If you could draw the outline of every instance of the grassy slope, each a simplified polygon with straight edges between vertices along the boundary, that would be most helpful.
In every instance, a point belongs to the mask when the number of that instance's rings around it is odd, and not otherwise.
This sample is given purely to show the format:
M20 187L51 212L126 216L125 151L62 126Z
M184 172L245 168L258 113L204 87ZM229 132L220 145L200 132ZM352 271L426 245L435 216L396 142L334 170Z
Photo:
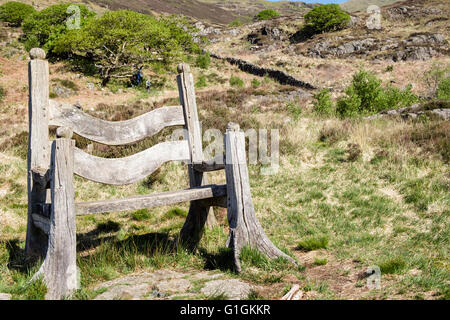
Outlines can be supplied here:
M92 298L97 292L91 291L94 285L129 273L162 269L220 269L232 277L237 277L261 286L259 297L278 298L294 283L300 284L307 299L365 299L428 299L449 298L448 285L450 280L448 252L449 235L449 122L427 119L400 121L396 119L364 120L342 120L334 118L319 118L310 112L310 100L287 101L283 93L294 90L266 79L249 76L222 62L215 61L209 70L194 69L195 80L204 75L207 86L198 90L199 113L204 127L223 129L228 121L240 122L242 128L276 128L280 130L280 172L271 176L261 175L260 165L249 166L252 193L257 214L267 234L274 242L299 260L301 268L293 268L282 261L270 262L251 252L244 252L244 272L238 276L229 271L229 252L224 249L227 234L226 211L216 210L219 226L206 232L198 254L188 254L172 247L184 220L188 204L145 211L109 214L77 218L78 264L82 273L82 289L75 297L81 299ZM14 298L28 299L42 298L43 288L39 283L29 286L26 281L37 266L26 264L23 254L26 225L27 68L24 51L10 55L11 46L21 47L14 42L1 48L0 67L0 85L7 90L0 109L0 121L4 124L0 129L0 292L11 292ZM79 88L73 97L58 100L73 102L79 100L89 113L110 120L120 120L136 116L153 108L178 103L174 73L164 74L168 81L164 91L154 89L149 95L144 91L121 88L113 84L106 90L86 90L86 83L98 80L77 76L58 65L51 65L50 77L55 85L61 79L72 80ZM352 59L343 61L284 58L279 54L280 61L289 60L285 68L300 78L336 88L337 96L359 66L373 71L386 83L392 80L401 86L412 82L417 93L427 91L424 77L417 77L417 70L428 70L433 63L449 63L448 59L441 58L426 62L404 62L395 64L392 71L386 71L387 65ZM185 188L188 183L185 167L171 162L143 182L123 187L101 185L75 178L77 201L112 198ZM120 156L142 150L171 132L167 131L157 138L144 141L129 148L105 148L95 143L93 153L103 156ZM371 264L382 268L382 290L369 291L360 275ZM230 88L228 81L232 75L244 80L245 88ZM211 183L224 183L224 173L211 174ZM78 139L78 146L86 149L86 141ZM255 87L250 84L254 77L261 83Z

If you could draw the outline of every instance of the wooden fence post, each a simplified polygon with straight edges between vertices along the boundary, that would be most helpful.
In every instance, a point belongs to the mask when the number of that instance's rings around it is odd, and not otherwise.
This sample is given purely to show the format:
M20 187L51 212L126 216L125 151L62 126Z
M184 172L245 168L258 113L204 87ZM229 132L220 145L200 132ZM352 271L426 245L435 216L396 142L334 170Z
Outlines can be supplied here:
M188 165L188 171L189 175L190 187L193 188L208 184L207 177L203 172L195 171L194 164L201 164L203 160L202 138L197 109L195 93L193 76L190 72L190 67L186 64L179 64L178 69L179 74L177 77L179 92L180 102L183 107L185 122L185 129L187 130L189 146L191 155L191 161ZM184 225L180 233L180 240L191 250L195 250L202 236L205 224L209 218L209 224L213 224L214 214L211 207L202 205L200 201L191 201L189 211Z
M39 48L35 48L30 51L30 56L31 60L28 67L29 87L29 138L27 162L28 208L28 216L25 252L28 257L44 257L47 247L47 236L34 226L32 218L32 214L41 213L42 209L42 204L46 202L47 186L39 183L46 180L33 179L33 171L42 173L43 176L48 169L50 162L50 147L48 133L49 82L49 74L48 63L45 59L45 52Z
M245 136L244 132L240 131L239 125L229 122L225 136L226 160L225 171L226 169L227 193L227 214L230 230L227 246L233 249L234 253L234 261L237 273L241 271L240 258L240 254L241 250L244 246L248 246L258 250L270 258L284 257L296 265L295 260L284 253L280 250L269 240L257 219L252 201L246 157L245 144Z
M52 145L51 170L51 194L52 202L50 220L50 225L48 247L46 257L39 273L43 275L47 288L46 299L54 300L70 296L78 287L77 278L76 255L76 230L73 177L74 160L73 156L75 141L70 139L65 139L61 138L54 141Z

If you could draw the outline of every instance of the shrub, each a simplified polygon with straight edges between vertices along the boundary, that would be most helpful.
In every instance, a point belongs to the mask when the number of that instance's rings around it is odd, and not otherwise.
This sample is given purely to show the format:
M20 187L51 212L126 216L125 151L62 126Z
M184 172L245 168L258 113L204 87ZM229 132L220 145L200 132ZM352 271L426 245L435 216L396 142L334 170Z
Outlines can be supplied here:
M41 47L48 51L51 55L57 42L68 30L66 23L67 20L73 13L67 10L71 3L67 3L65 4L61 4L53 5L27 16L23 21L22 28L24 33L26 50L29 50L33 47ZM80 22L82 27L89 18L95 16L95 13L89 10L85 5L77 4L80 10Z
M313 103L313 111L318 114L321 115L330 115L334 114L334 108L332 100L331 102L331 97L330 90L325 88L325 89L320 90L320 92L314 95L315 102L314 100Z
M261 84L261 83L258 79L254 78L255 79L252 79L251 83L252 87L256 88L260 86Z
M238 27L243 25L243 22L238 18L237 18L228 24L230 25L228 26L233 27Z
M205 75L200 75L198 78L196 84L195 82L195 87L198 88L202 88L207 86L207 83Z
M21 25L25 18L34 13L35 9L30 5L19 2L11 1L0 6L0 21L8 22L12 26L17 27Z
M310 33L315 34L319 33L336 31L343 29L347 25L350 20L350 15L340 8L340 6L336 4L329 4L315 7L304 16L305 22L304 29Z
M275 10L271 9L266 9L261 11L253 18L258 21L266 20L278 17L281 15Z
M428 86L429 90L429 97L437 97L440 99L449 100L450 94L450 67L439 64L434 64L430 70L426 73L424 79Z
M300 118L302 111L302 109L300 105L296 103L288 102L290 103L287 103L286 107L289 112L294 118L296 120L298 120Z
M0 88L0 103L2 102L5 95L5 91L3 87L1 85Z
M337 100L336 111L341 117L349 117L359 115L373 114L384 110L410 106L412 104L418 101L418 98L411 92L412 86L410 85L403 90L398 89L390 85L385 88L381 87L381 80L377 79L372 73L363 70L359 70L353 77L351 85L345 89L346 96Z
M230 80L229 81L229 82L231 86L235 86L241 88L245 87L244 86L244 81L240 78L236 76L231 76Z
M196 60L196 66L201 68L204 69L208 69L210 65L211 60L210 55L209 53L205 53L200 55L199 55Z
M446 100L450 100L450 76L447 77L441 80L438 86L437 93L437 98L439 99Z

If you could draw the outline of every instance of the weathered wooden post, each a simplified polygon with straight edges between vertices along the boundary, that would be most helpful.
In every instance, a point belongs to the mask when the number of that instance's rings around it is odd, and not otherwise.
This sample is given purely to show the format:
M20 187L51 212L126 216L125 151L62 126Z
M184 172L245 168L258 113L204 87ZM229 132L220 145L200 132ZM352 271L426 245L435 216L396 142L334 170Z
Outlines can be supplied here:
M74 163L74 154L75 140L61 138L52 142L51 165L51 198L52 202L51 209L48 247L46 257L37 275L43 275L44 281L47 287L47 293L45 298L50 300L59 299L70 296L78 287L76 260L76 230L73 177Z
M35 48L30 51L30 60L28 69L29 83L29 137L27 167L28 173L27 177L28 183L28 218L25 250L27 257L44 257L47 247L47 238L44 233L34 226L32 216L33 213L42 213L43 204L46 202L47 192L47 180L42 178L46 176L50 161L50 149L48 133L49 81L49 74L48 63L45 59L45 51L39 48Z
M229 123L227 129L225 136L226 160L225 166L227 186L227 214L230 230L227 246L233 249L234 255L234 261L237 273L241 271L240 258L240 252L243 247L248 246L258 250L270 258L284 257L296 265L295 260L284 253L273 244L266 235L256 216L252 200L246 159L245 142L245 136L244 132L240 131L239 125L234 123Z
M179 92L180 102L183 107L185 122L185 129L187 132L191 155L191 161L188 165L189 180L191 189L192 188L208 184L206 175L202 172L193 169L195 164L201 164L204 160L203 155L201 130L198 118L193 76L190 72L190 67L186 64L179 64L178 69L179 74L177 77ZM184 225L180 233L180 240L191 250L195 250L202 236L205 224L209 218L209 224L213 224L214 216L211 206L206 206L199 201L191 201L189 212Z

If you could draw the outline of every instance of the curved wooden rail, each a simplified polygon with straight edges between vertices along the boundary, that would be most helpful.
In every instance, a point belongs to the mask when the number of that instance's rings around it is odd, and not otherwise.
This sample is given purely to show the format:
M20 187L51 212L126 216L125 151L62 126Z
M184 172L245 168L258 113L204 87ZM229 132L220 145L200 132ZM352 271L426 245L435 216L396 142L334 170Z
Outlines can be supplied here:
M190 156L188 140L179 141L165 142L156 145L146 150L128 157L111 159L93 156L77 148L74 151L74 173L87 179L105 184L116 185L122 185L134 183L145 178L157 169L164 163L170 161L177 161L190 160Z
M49 125L67 127L72 129L76 133L88 139L107 145L122 145L136 142L156 134L168 126L184 125L185 124L182 106L169 106L159 108L129 120L112 122L103 120L89 115L80 110L72 105L51 100L49 102Z

